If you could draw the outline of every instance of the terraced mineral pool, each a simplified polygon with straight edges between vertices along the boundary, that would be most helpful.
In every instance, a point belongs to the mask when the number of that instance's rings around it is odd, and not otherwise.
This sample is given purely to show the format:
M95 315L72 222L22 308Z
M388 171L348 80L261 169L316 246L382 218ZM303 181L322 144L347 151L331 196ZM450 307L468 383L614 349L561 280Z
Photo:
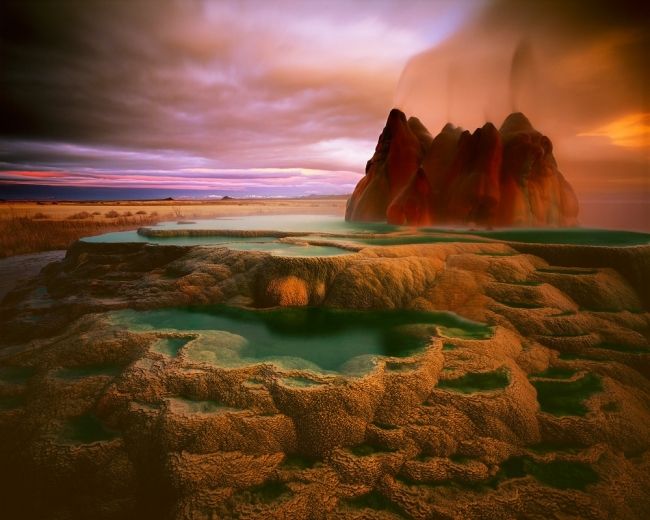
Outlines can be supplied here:
M537 399L540 405L542 411L558 416L573 415L584 416L589 410L583 402L594 394L603 390L601 378L594 373L588 373L579 379L566 381L531 380L531 384L534 386L537 392Z
M593 484L599 481L599 474L590 466L582 462L557 460L546 462L537 461L525 456L515 456L503 462L496 480L505 480L511 478L518 478L531 475L541 483L548 486L560 489L577 489L582 490L588 485Z
M256 231L262 231L266 230L307 233L386 233L398 230L401 227L379 222L346 222L342 216L323 215L291 214L289 215L255 215L196 220L188 224L180 224L176 222L167 222L156 224L155 229L178 230L190 230L194 229Z
M600 479L599 474L588 464L583 462L560 460L542 461L525 455L521 456L513 456L502 462L497 473L488 479L481 481L471 481L451 479L439 482L428 482L416 481L399 475L396 479L409 485L416 485L437 488L453 488L479 490L493 489L503 482L511 479L522 478L530 476L537 480L540 484L559 489L574 489L583 490L589 485L597 483ZM581 450L569 446L568 448L556 447L557 449L538 451L542 453L560 451L566 453L577 453ZM449 458L457 463L464 463L471 459L453 456ZM426 462L429 457L426 456L420 459Z
M88 444L101 441L112 440L116 435L116 433L108 429L100 422L98 418L91 414L86 414L69 420L64 428L62 436L65 441L77 444Z
M283 468L298 469L309 469L322 462L322 460L317 458L305 456L297 455L287 455L281 465Z
M307 215L257 215L160 223L150 228L154 233L163 232L166 236L145 236L135 231L115 232L81 239L88 242L111 243L128 242L191 246L198 245L222 246L237 250L252 251L264 251L279 256L329 256L351 254L349 250L332 245L322 244L318 245L294 243L280 240L274 233L310 234L314 240L322 233L326 239L327 234L345 236L347 241L360 246L382 246L447 242L481 242L493 239L520 242L617 246L628 246L650 243L650 234L637 232L574 228L566 229L509 229L490 231L458 229L421 228L417 230L378 222L346 222L341 216ZM262 235L267 231L271 236L234 236L238 231L256 232ZM387 236L371 237L358 236L370 233ZM397 232L395 236L386 235Z
M170 236L145 236L135 231L115 232L81 239L85 241L95 243L119 243L123 242L152 243L170 245L216 245L238 250L249 250L264 251L283 256L326 256L347 254L351 251L328 245L302 245L294 243L281 242L273 233L269 236L231 236L231 232L244 231L249 232L279 232L312 234L317 233L329 233L351 235L362 233L389 233L399 227L380 223L356 223L346 222L342 217L317 215L266 215L264 216L245 216L229 218L204 219L191 222L164 222L150 228L155 232L171 232ZM218 235L215 231L224 231L224 236ZM200 231L206 231L206 235L201 235Z
M644 347L638 347L627 345L611 343L612 342L604 342L597 345L596 344L596 348L608 350L617 352L640 355L641 354L650 354L650 348Z
M151 331L168 332L191 331L198 335L183 351L189 360L229 367L249 365L264 362L273 362L283 367L328 372L364 373L373 369L375 356L406 357L422 351L429 343L437 325L448 331L458 331L459 335L481 340L492 336L492 329L483 324L463 319L452 313L442 312L434 313L398 310L382 311L363 311L320 308L292 308L265 310L253 310L223 306L211 307L177 308L143 311L125 310L112 312L111 316L115 325L137 331Z
M191 341L192 337L171 337L167 338L160 338L154 342L151 348L153 351L172 357L176 357L181 348Z
M599 271L597 269L577 268L554 267L552 268L538 268L536 272L542 273L555 274L573 276L589 275L593 275L598 274Z
M66 368L61 368L54 373L56 378L67 380L75 380L88 377L101 376L114 377L122 373L123 367L108 364L106 365L97 365Z
M13 384L25 384L30 377L34 374L34 370L30 367L9 366L0 367L0 382L3 382Z
M397 450L384 447L380 446L371 444L358 444L360 445L352 446L349 450L350 452L359 457L363 457L370 456L376 454L389 453L393 453Z
M646 244L650 244L650 234L641 232L584 228L563 228L561 229L507 229L488 231L461 230L459 231L453 230L454 233L466 233L482 237L507 241L534 243L563 244L604 246L630 246ZM437 229L427 228L428 231L442 231Z
M246 237L205 235L207 236L174 236L154 237L144 236L135 231L124 231L83 238L84 242L99 243L150 243L162 245L189 246L205 246L226 247L230 249L244 251L262 251L278 256L308 257L313 256L334 256L348 254L352 252L335 246L329 246L284 242L275 237Z
M442 380L438 382L437 388L447 390L468 394L471 393L491 391L503 389L508 385L509 381L508 373L504 370L498 370L490 372L484 372L468 373L458 378Z
M376 490L374 490L357 497L346 500L347 505L353 509L370 509L378 511L385 511L394 514L401 518L404 517L402 510L400 509L386 497Z
M564 443L544 441L527 447L528 450L538 454L544 454L556 452L561 452L565 453L576 454L585 449L586 446L576 443Z
M237 495L244 498L244 502L254 505L257 504L269 504L280 500L284 497L292 496L293 492L285 483L273 480L271 480L262 484L237 492Z
M0 396L0 411L7 411L16 409L22 407L24 403L24 397L21 395L17 396Z
M400 245L423 244L459 242L472 243L482 243L486 241L481 239L482 238L457 236L450 234L415 234L411 235L405 235L369 238L359 238L353 239L354 243L373 246L389 246Z

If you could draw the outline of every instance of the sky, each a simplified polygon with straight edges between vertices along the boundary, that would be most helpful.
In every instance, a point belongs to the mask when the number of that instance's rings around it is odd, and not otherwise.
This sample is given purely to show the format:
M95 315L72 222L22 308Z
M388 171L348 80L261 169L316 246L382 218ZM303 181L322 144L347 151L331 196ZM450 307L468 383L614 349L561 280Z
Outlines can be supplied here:
M489 119L498 125L511 110L521 110L553 141L560 168L584 201L634 201L640 211L646 211L649 200L650 103L648 99L648 9L631 0L493 0L165 1L2 1L0 8L0 194L12 185L43 185L52 187L191 189L210 195L264 196L350 193L363 174L390 109L395 106L420 117L434 135L449 120L472 131Z

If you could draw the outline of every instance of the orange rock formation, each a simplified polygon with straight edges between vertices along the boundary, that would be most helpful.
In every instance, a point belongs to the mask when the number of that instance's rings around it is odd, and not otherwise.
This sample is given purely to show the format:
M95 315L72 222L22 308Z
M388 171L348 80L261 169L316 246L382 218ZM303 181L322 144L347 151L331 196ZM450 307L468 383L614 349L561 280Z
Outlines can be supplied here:
M578 203L572 188L558 169L550 139L534 129L528 119L521 113L509 114L499 130L490 122L471 133L448 123L434 140L418 118L407 118L400 110L392 109L373 156L367 163L366 174L358 184L348 202L345 220L360 221L384 221L399 225L470 224L486 226L572 226L577 223Z

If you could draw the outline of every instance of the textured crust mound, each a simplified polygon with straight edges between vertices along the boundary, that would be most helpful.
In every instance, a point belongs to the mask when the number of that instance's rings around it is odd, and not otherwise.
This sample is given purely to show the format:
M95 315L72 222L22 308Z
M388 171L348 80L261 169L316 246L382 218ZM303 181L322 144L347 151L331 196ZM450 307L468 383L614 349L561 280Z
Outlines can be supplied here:
M394 108L390 113L372 158L368 162L365 175L358 184L348 202L346 219L353 221L387 221L392 224L421 226L435 224L474 224L486 226L571 226L577 223L578 203L572 188L559 171L553 155L551 141L533 128L527 118L521 113L512 113L498 130L490 122L472 133L447 124L434 140L417 118L406 119L405 114Z
M368 247L348 256L297 259L220 248L78 243L65 258L10 294L2 307L1 331L20 331L0 347L0 459L2 509L10 518L274 518L297 519L328 518L538 518L641 519L649 511L650 463L650 315L644 309L643 286L631 282L650 255L649 246L615 249L609 256L575 245L569 259L562 247L488 242ZM464 337L461 331L439 326L422 330L429 346L407 358L380 358L365 375L330 374L268 362L228 366L213 362L215 345L237 353L242 337L221 331L128 328L105 312L125 308L154 309L195 303L258 306L304 305L372 309L448 310L491 326L489 337ZM161 341L183 345L174 357L156 350Z

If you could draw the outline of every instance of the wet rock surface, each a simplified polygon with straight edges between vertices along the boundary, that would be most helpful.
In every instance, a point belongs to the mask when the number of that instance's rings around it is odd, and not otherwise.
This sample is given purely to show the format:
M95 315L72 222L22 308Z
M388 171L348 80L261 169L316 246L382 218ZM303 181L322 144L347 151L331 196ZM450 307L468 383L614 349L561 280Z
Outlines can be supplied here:
M48 264L62 259L66 251L55 250L46 252L23 255L19 255L7 258L0 259L0 301L19 283L38 274L42 268Z
M550 518L644 518L650 508L650 347L648 343L650 319L643 287L634 278L650 256L650 247L616 248L596 260L588 247L575 246L571 256L554 246L490 242L369 246L345 256L293 258L214 247L183 247L140 244L75 244L64 257L9 293L0 307L0 496L7 517L36 518ZM452 321L398 326L396 342L416 338L421 348L399 355L359 356L346 361L346 370L324 371L300 361L264 359L232 364L204 353L221 345L237 355L245 338L233 332L167 322L164 327L146 327L127 316L181 307L219 305L251 312L289 312L297 306L386 312L408 310L425 314L446 311L475 323L474 328ZM412 144L423 147L425 134Z

